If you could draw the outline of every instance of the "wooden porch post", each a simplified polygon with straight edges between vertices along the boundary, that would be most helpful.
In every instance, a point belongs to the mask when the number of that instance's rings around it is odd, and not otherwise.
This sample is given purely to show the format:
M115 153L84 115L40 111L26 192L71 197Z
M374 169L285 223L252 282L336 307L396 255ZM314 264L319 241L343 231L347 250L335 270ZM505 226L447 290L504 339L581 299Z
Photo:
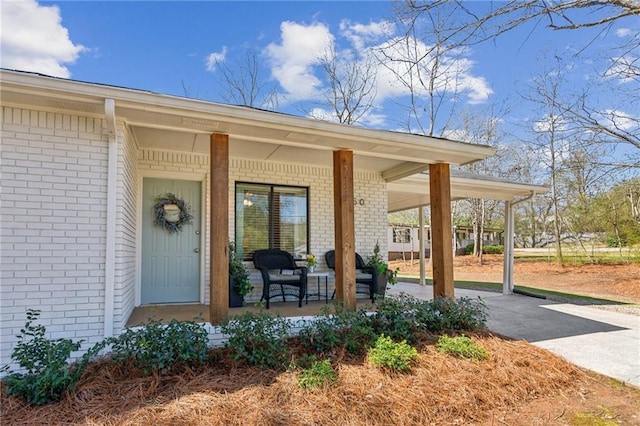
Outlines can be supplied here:
M229 213L229 178L228 135L222 134L212 134L210 138L210 225L209 229L210 235L210 320L211 324L220 324L229 312L228 303L229 293L228 287L229 263L228 243Z
M335 275L336 295L337 299L342 300L346 309L356 311L355 262L355 238L354 209L353 152L345 150L333 152L334 194L335 248Z
M448 163L430 164L429 169L431 213L431 235L432 239L431 254L433 269L434 296L454 298L453 263L452 229L451 222L450 167Z

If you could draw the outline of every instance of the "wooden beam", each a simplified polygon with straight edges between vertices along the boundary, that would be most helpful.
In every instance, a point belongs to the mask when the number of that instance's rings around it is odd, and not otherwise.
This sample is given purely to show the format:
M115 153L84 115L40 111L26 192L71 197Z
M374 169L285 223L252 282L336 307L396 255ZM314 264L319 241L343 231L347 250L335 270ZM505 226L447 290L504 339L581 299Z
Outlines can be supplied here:
M228 251L229 237L228 233L229 221L229 150L228 135L222 134L212 134L210 138L210 229L210 323L220 325L229 312L228 304L229 292L228 282L229 276L229 255Z
M354 212L353 152L345 150L333 152L334 198L335 240L335 272L336 294L337 299L343 301L345 308L354 311L356 310L355 261L355 235Z
M451 201L450 170L449 163L431 164L429 168L430 184L431 218L431 236L432 240L431 253L433 273L434 297L443 297L454 298L453 263L452 229L451 218Z
M428 164L408 162L384 171L382 172L382 176L385 181L390 182L396 181L406 177L414 175L423 172L429 168Z

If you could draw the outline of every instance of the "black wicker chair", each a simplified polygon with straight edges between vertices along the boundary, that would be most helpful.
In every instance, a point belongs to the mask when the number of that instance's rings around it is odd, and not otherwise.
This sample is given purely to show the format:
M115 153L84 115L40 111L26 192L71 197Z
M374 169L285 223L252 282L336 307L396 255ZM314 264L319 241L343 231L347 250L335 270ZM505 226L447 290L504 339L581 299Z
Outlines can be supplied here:
M278 249L265 249L256 251L253 256L253 261L255 268L261 272L263 283L263 290L261 300L266 300L266 309L269 309L270 299L275 297L282 296L282 301L286 301L286 296L290 295L298 298L298 306L302 307L302 301L306 293L307 287L307 268L297 266L291 254L285 251Z
M372 303L375 302L375 296L377 291L378 273L376 268L366 265L362 257L357 253L355 253L356 266L356 293L362 294L366 294L371 298ZM324 254L327 266L333 270L335 270L335 250L331 250ZM334 289L332 296L332 300L335 296L336 290Z

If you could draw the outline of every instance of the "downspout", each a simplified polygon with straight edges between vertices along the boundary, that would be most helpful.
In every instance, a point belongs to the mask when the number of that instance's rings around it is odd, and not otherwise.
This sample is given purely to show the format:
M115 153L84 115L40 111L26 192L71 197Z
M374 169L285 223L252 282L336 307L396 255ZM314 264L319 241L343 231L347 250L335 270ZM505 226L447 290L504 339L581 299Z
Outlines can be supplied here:
M535 191L531 191L529 195L516 201L505 201L505 246L503 265L503 289L502 293L506 295L513 293L514 285L513 281L514 261L514 206L530 199L535 195Z
M104 332L104 337L113 337L114 321L115 266L116 250L116 214L117 192L117 171L118 147L116 130L115 101L112 99L105 99L105 118L108 134L108 160L107 193L106 241L105 270Z
M426 285L425 256L425 243L424 220L424 208L421 204L418 209L419 219L419 248L420 276L420 280L419 285Z

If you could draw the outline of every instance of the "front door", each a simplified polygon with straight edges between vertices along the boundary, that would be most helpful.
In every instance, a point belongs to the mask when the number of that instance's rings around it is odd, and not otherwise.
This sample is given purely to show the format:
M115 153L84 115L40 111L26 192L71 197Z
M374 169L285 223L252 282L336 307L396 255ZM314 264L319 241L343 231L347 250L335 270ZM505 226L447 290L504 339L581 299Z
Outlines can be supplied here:
M201 206L201 182L167 179L143 178L142 252L141 303L148 304L200 302L200 248L201 224L200 220ZM177 199L182 200L189 206L193 217L190 223L183 225L180 231L172 232L165 226L159 226L156 219L158 213L155 208L158 197L165 197L173 193ZM176 219L171 216L171 206L168 206L165 218L172 222Z

